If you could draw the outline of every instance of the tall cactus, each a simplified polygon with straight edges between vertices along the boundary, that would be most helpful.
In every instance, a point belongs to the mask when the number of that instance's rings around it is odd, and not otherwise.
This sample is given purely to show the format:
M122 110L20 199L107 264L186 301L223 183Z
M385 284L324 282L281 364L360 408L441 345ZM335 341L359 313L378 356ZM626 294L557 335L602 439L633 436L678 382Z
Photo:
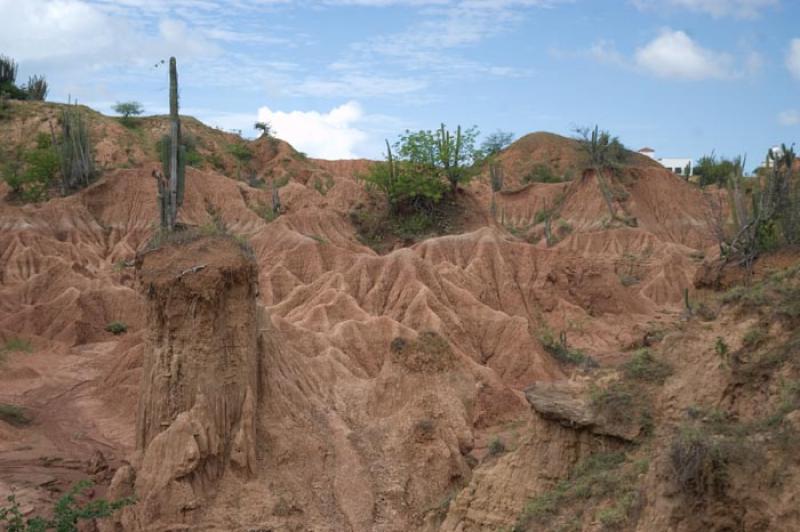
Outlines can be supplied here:
M173 231L176 225L178 209L183 203L185 184L186 148L181 143L181 130L179 117L177 67L175 58L171 56L169 64L169 72L170 86L169 90L170 106L170 125L169 136L165 135L161 143L161 154L163 171L168 177L156 177L158 182L161 223L162 228L168 231Z
M457 127L455 139L446 128L445 124L442 123L436 139L439 158L445 173L451 185L452 191L455 193L461 177L459 166L462 156L461 152L462 146L462 140L461 125Z
M502 189L504 178L503 169L501 165L495 162L491 162L489 166L491 187L492 192L490 210L494 220L496 217L496 206L495 195Z

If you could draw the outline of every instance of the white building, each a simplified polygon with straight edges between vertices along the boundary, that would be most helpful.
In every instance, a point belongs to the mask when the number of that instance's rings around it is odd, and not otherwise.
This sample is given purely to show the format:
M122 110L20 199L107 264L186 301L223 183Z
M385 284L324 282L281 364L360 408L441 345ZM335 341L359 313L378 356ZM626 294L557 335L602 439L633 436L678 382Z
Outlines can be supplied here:
M687 178L692 175L694 164L694 159L682 157L659 158L655 156L655 151L654 149L646 147L639 150L638 152L655 160L672 172Z
M678 175L687 177L692 175L693 165L693 160L690 158L658 158L656 160L669 170Z

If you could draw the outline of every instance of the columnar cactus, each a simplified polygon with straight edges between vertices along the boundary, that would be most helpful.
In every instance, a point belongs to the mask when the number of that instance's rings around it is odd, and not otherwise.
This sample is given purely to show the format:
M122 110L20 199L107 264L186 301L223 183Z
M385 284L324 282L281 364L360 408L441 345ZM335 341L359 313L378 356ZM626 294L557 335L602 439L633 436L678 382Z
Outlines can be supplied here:
M169 66L170 90L170 128L169 135L162 140L162 160L164 172L169 178L158 178L160 211L162 228L168 231L174 230L177 220L178 207L182 206L185 186L185 171L186 149L181 143L180 121L178 111L178 87L176 59L171 56Z

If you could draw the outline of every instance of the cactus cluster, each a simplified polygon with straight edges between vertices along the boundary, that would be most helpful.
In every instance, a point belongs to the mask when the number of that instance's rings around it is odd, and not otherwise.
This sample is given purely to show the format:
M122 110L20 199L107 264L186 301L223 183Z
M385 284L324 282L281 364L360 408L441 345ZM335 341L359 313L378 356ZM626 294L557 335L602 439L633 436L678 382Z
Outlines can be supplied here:
M61 171L62 175L62 194L88 186L95 174L94 160L89 135L89 127L77 102L69 104L63 108L61 120L62 131L60 144L57 143L55 131L51 123L52 145L57 145L59 149Z
M185 184L186 148L181 142L181 136L180 121L178 111L178 85L176 59L171 56L169 66L170 94L170 128L169 135L162 139L161 146L162 152L161 156L163 174L157 176L161 226L164 230L170 231L174 230L177 220L178 209L183 203Z
M437 133L436 139L440 161L452 189L454 193L461 178L461 171L459 167L459 163L462 159L461 149L462 147L462 141L461 126L459 125L454 136L447 130L443 123Z

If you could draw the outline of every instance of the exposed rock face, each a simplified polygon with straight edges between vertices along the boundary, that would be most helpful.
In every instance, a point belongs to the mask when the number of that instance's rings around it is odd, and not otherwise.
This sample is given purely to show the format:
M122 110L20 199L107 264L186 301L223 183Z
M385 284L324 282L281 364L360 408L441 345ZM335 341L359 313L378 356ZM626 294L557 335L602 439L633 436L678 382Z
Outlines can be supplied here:
M260 353L257 308L257 272L255 264L232 240L220 238L198 240L182 246L170 246L145 255L138 263L142 288L147 300L149 328L137 422L135 472L123 467L114 482L118 486L132 485L129 478L135 474L134 490L140 502L130 513L140 514L136 520L148 526L155 522L172 524L191 521L191 514L213 490L216 483L228 469L245 476L252 474L255 466L255 425Z
M640 433L640 426L635 423L624 424L612 423L593 408L586 387L577 382L571 381L556 381L552 382L537 382L528 387L525 391L526 398L535 411L545 419L556 421L567 427L579 429L584 428L597 435L614 437L627 441L634 441Z

